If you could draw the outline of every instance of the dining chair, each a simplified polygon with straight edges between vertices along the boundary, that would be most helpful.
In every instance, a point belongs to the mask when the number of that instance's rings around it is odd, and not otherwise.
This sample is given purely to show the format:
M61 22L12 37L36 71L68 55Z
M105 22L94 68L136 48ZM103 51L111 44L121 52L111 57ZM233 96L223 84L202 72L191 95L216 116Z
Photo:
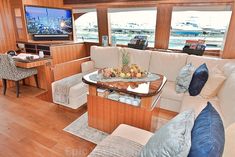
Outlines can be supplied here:
M7 86L7 80L10 80L15 82L16 86L16 91L17 97L19 97L20 83L20 81L25 79L26 78L33 76L34 76L36 84L37 87L39 88L37 73L38 73L36 68L24 69L26 68L20 68L16 67L15 63L13 59L10 55L5 54L1 54L3 55L0 55L0 79L2 79L3 87L3 92L4 96L6 94Z

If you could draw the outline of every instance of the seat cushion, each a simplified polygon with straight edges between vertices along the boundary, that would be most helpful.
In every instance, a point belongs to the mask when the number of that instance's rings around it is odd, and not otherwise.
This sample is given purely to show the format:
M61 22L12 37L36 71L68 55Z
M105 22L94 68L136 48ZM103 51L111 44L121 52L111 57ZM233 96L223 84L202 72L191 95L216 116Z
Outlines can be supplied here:
M194 116L194 112L193 110L189 110L181 113L174 118L165 125L155 132L155 133L150 139L141 152L141 157L187 157L188 154L191 146L191 131L193 127L195 118Z
M141 69L143 71L148 71L149 69L149 64L151 56L151 51L147 50L140 50L129 48L123 48L125 52L129 53L130 57L130 65L133 64L134 64L138 65ZM122 66L122 61L121 59L122 53L118 54L120 55L119 60L119 65Z
M209 75L208 69L205 63L203 64L197 68L193 75L192 79L189 86L189 90L188 90L191 96L197 96L201 91L208 79Z
M225 145L224 150L223 157L230 157L234 155L235 153L235 139L234 141L235 137L235 123L231 124L225 131Z
M182 101L183 97L184 94L182 93L177 93L175 87L176 86L175 83L176 82L168 81L165 85L163 89L161 97L164 98L170 99L178 101Z
M225 139L225 135L223 123L219 114L209 102L208 101L208 105L202 111L196 119L195 122L194 126L192 130L192 144L188 157L222 157L223 152L224 148Z
M213 106L221 116L222 118L223 116L223 112L222 114L221 108L219 104L220 104L218 97L211 98L209 99L205 99L199 95L195 97L191 96L190 97L188 93L186 94L185 94L184 98L183 98L181 107L180 112L182 112L190 109L194 109L196 118L200 113L206 106L208 101L212 103Z
M159 107L163 109L175 112L178 112L179 114L181 107L181 103L183 102L175 100L166 98L162 98L161 96L160 103Z
M166 76L169 81L175 81L178 74L180 70L184 65L185 67L187 56L189 55L185 54L177 53L172 53L162 52L152 51L149 70L150 72L162 74Z
M112 134L113 136L117 136L133 141L142 145L144 145L148 142L151 137L152 137L153 133L149 132L150 131L143 130L138 128L123 124L120 125L114 130Z
M69 97L71 98L75 97L79 97L79 96L83 95L83 94L88 92L88 85L82 82L79 83L71 87L69 93Z
M95 68L102 69L102 68L113 67L118 67L119 63L119 47L103 47L93 46L92 45L90 54L91 56L91 60L94 61L95 65Z

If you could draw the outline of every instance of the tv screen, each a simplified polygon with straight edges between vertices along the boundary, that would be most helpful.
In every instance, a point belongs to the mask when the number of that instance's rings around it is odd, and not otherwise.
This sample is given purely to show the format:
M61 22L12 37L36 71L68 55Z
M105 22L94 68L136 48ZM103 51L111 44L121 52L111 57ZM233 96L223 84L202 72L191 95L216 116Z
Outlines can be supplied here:
M72 11L70 10L61 9L51 8L42 7L26 6L25 9L26 18L28 33L34 34L38 34L45 35L45 34L52 35L69 34L72 33L73 29L72 28Z

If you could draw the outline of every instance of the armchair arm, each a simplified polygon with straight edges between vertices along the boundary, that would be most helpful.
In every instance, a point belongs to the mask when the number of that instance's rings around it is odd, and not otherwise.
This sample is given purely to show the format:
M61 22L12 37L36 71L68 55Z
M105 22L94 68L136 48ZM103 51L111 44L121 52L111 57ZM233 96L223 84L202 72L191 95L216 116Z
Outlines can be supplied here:
M82 74L84 72L93 71L95 69L95 65L94 61L88 61L81 64L81 66Z

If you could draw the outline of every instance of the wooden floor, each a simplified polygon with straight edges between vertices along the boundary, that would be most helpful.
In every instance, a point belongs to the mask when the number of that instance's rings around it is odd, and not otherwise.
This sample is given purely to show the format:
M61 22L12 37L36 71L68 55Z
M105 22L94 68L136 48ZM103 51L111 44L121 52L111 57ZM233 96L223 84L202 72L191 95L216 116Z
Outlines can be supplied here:
M66 132L62 130L64 128L80 116L87 111L86 106L83 107L76 112L73 112L60 107L52 103L46 102L34 97L43 92L36 88L28 87L24 86L21 90L20 98L16 98L15 89L9 89L6 96L0 95L0 157L85 157L94 149L95 145L80 138ZM176 114L162 110L156 110L154 114L163 118L170 119Z
M65 110L57 106L57 105L40 100L34 97L36 95L41 92L38 89L25 87L20 91L22 92L19 99L18 97L17 99L13 88L9 91L8 89L6 97L0 94L0 157L69 157L85 157L91 152L95 145L82 139L72 135L62 130L64 128L80 116L86 111L86 107L81 108L77 113Z

